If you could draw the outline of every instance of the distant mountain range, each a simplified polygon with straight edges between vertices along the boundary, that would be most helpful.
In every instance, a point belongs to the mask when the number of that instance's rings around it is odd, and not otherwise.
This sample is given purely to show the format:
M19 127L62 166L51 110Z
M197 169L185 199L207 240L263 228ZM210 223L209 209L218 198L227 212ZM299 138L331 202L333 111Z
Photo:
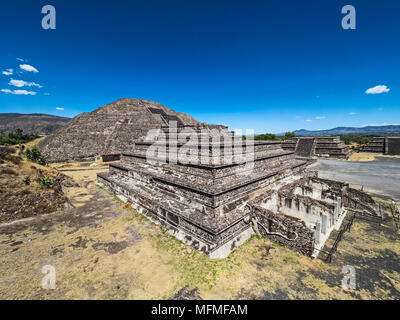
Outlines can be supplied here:
M26 134L30 134L47 135L56 130L67 123L72 119L68 118L51 115L34 113L36 114L3 113L0 113L0 133L4 133L13 132L17 129L22 129Z
M313 131L302 129L293 132L298 136L310 136L333 135L363 135L386 136L400 136L400 125L388 125L384 126L368 126L359 128L355 127L338 127L331 129L325 130L321 130Z

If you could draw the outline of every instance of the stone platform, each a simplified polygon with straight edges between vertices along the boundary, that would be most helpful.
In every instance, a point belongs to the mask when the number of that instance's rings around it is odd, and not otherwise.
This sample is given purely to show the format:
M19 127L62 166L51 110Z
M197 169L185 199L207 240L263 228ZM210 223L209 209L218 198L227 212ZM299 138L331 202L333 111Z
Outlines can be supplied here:
M351 148L346 145L341 141L339 136L317 136L315 137L299 137L289 138L282 142L282 148L285 150L294 151L297 156L302 157L309 157L316 156L322 158L327 158L348 159L352 153Z
M372 141L364 146L363 146L361 150L362 152L375 153L380 153L388 155L400 155L400 137L374 137Z

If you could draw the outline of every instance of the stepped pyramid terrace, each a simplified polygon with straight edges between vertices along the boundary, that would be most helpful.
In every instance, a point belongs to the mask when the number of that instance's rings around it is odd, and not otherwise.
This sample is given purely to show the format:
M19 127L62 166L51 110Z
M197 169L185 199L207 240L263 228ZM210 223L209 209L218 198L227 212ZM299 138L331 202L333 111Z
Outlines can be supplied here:
M194 125L185 125L178 121L154 130L135 142L135 146L122 153L121 162L109 164L109 172L98 174L97 183L132 205L136 210L164 228L179 239L213 258L224 258L256 232L309 256L316 256L333 229L339 228L349 209L359 207L375 215L375 203L366 195L360 196L346 184L318 178L314 172L308 172L305 168L316 160L296 157L294 151L282 149L282 143L275 141L255 141L251 139L243 140L222 126ZM362 206L367 197L370 204Z
M351 148L341 141L339 136L319 136L315 137L295 137L286 139L282 144L282 149L294 151L297 156L304 157L310 157L315 156L323 158L331 158L348 159L352 153Z
M400 155L400 137L374 137L372 141L362 147L361 151L364 152L380 153L390 155Z
M39 143L39 147L50 162L62 162L72 160L84 161L87 160L93 160L101 154L109 154L132 150L135 145L135 141L141 137L146 135L148 130L167 125L169 121L179 121L179 125L199 125L200 123L189 115L177 112L153 101L139 99L125 98L99 108L91 112L87 112L80 114L74 118L66 125L54 132Z

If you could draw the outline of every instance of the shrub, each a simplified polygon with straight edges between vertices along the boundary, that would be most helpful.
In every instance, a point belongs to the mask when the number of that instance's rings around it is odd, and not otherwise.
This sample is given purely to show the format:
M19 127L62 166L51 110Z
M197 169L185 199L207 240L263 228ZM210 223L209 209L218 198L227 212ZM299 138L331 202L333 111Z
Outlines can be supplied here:
M23 153L25 157L32 161L37 163L41 165L45 165L47 164L47 160L37 147L38 146L34 146L30 148L27 148Z
M53 179L50 177L41 177L40 180L40 185L45 186L49 188L53 188L54 184L53 183Z

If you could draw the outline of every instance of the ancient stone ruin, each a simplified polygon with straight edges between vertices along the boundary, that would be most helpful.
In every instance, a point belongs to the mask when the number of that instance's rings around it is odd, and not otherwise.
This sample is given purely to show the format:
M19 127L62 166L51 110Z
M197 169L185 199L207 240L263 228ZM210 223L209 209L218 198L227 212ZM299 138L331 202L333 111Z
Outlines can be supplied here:
M390 155L400 155L400 137L374 137L372 141L361 148L362 153L363 152L374 153L380 153Z
M373 199L364 193L351 188L345 183L318 178L316 174L307 174L292 183L285 184L276 190L272 190L261 195L249 203L253 208L253 215L257 218L258 224L262 228L258 228L259 233L309 256L317 256L323 247L331 232L339 229L347 212L357 210L372 215L377 215L377 208Z
M119 153L123 151L128 151L133 150L137 139L147 134L148 130L167 125L169 121L178 120L179 124L188 125L198 125L200 123L189 115L177 112L153 101L125 98L99 108L91 112L80 114L74 118L65 126L54 132L39 143L39 147L50 162L61 162L73 160L83 161L84 160L93 160L101 154Z
M282 149L287 150L294 151L297 156L302 157L312 157L314 156L322 158L329 158L348 159L352 153L351 148L341 141L339 136L317 136L315 137L299 137L289 138L285 140L282 144Z
M132 205L136 210L164 228L179 239L213 258L223 258L255 233L261 234L309 256L316 256L333 229L339 228L349 208L361 207L371 214L375 214L374 205L362 207L362 200L354 195L355 191L346 184L317 178L316 173L307 172L305 168L315 160L297 157L293 150L282 149L282 143L275 141L253 141L254 145L237 137L225 128L211 128L204 125L183 125L181 119L175 119L178 124L175 132L171 132L171 127L163 126L135 143L135 148L124 151L120 163L111 163L107 173L99 173L97 183ZM184 146L185 154L180 152Z

